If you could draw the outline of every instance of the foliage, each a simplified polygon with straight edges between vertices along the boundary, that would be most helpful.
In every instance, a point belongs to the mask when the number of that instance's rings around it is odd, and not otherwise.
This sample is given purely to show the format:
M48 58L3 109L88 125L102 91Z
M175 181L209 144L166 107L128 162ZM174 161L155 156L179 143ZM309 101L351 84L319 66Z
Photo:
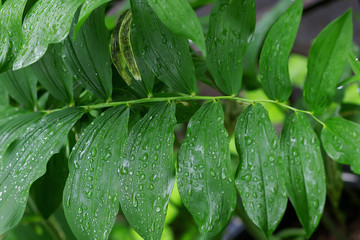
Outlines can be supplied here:
M118 9L119 21L109 30L105 24L107 6L112 6L110 0L46 0L30 1L7 0L0 3L0 235L19 236L15 226L25 229L29 216L40 216L50 235L43 239L108 239L123 231L121 227L113 228L116 219L125 218L130 226L144 239L172 238L168 227L183 205L193 217L202 238L215 238L221 235L233 216L239 214L257 238L271 238L283 218L289 199L305 232L300 233L308 238L312 236L323 214L327 192L332 203L338 201L340 191L329 187L340 185L330 175L340 174L335 162L350 166L354 173L360 174L360 133L359 118L345 119L342 112L360 111L359 102L346 103L343 90L359 79L360 64L354 51L351 9L325 27L313 42L308 58L306 79L289 70L289 58L302 18L303 0L282 1L257 24L254 0L215 0L209 17L199 19L193 9L214 2L198 0L129 0L128 9ZM224 94L216 97L201 95L204 84ZM303 95L296 103L288 99L303 85ZM260 98L244 98L252 95L254 89L267 95ZM284 125L279 138L274 123Z

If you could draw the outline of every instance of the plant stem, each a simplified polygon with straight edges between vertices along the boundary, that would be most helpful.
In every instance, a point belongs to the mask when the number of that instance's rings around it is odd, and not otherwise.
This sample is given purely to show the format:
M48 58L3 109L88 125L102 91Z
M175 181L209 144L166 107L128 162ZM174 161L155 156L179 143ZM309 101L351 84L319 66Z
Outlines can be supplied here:
M228 100L232 100L241 103L251 104L260 103L271 103L296 112L301 112L311 116L318 122L322 125L325 126L325 125L322 121L315 117L313 113L311 112L295 108L280 102L272 100L253 100L232 96L214 96L216 97L208 96L203 96L181 95L183 96L169 97L161 97L145 98L126 101L113 102L97 104L94 105L80 106L88 110L99 109L108 107L112 107L121 105L125 105L129 106L134 104L149 103L153 102L174 101L183 101L200 100L209 101Z

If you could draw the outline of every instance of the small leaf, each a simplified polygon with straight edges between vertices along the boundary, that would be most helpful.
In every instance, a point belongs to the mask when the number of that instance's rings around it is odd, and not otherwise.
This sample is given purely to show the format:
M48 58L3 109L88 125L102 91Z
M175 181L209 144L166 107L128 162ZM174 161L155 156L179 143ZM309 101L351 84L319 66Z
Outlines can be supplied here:
M240 116L235 127L235 141L237 150L240 155L240 164L236 178L236 185L242 199L245 210L251 220L264 232L267 237L271 236L281 220L285 211L287 203L287 197L285 189L282 160L279 151L277 134L271 123L267 112L261 104L248 106Z
M259 66L259 77L265 92L270 99L277 100L282 102L288 99L292 91L292 86L290 80L288 65L290 52L294 43L301 18L303 6L302 0L296 0L289 8L275 23L271 28L264 42L260 57Z
M168 204L174 183L175 173L175 165L173 159L174 127L176 123L175 112L175 103L158 103L152 107L148 113L138 122L134 126L130 133L128 143L125 148L123 156L119 167L120 177L120 201L122 210L129 224L145 239L160 239L164 224Z
M285 176L285 184L291 202L294 207L300 221L306 232L307 239L309 238L318 225L322 215L325 203L326 191L325 173L324 166L320 149L320 143L306 116L302 113L293 113L286 121L281 136L281 145L284 156Z
M62 58L62 52L63 44L56 44L54 45L50 45L46 54L37 62L32 66L41 85L45 88L56 98L61 101L65 102L70 103L74 102L73 95L73 90L74 86L73 81L73 74L70 70L65 64Z
M355 56L351 51L348 58L348 61L355 75L359 78L360 78L360 63L358 58L356 57Z
M228 223L232 215L236 205L236 190L234 182L234 175L230 155L228 134L224 126L224 113L222 109L221 103L210 103L202 106L189 121L186 137L182 144L178 153L178 162L177 175L179 191L182 201L186 207L193 216L198 224L200 233L207 238L214 237L219 234Z
M24 212L26 205L30 187L33 182L44 174L46 170L46 165L51 156L59 151L69 131L76 122L83 114L82 110L75 108L69 108L53 112L47 115L40 121L29 127L22 139L12 144L3 157L4 165L0 175L0 236L18 224Z
M170 1L166 0L148 0L148 2L156 14L162 22L165 25L173 32L193 41L204 54L206 53L206 49L204 36L200 22L191 6L187 0L174 0Z
M116 216L119 210L119 176L117 170L124 145L127 139L127 130L128 126L129 110L122 106L109 109L94 120L87 128L80 138L70 156L69 165L70 174L67 180L64 192L63 200L65 215L70 227L75 235L79 239L108 239L110 233L115 221Z
M146 64L158 78L174 90L190 94L194 94L196 91L196 83L194 66L190 56L188 40L173 33L163 25L146 1L140 0L131 0L132 13L135 32L134 34L132 29L131 38L132 46L141 74L143 74L142 66L139 63L138 58L143 58L143 60Z
M38 0L28 12L24 19L22 33L23 31L24 39L23 45L18 54L13 67L14 70L26 67L40 59L45 53L50 43L57 43L63 41L69 33L73 17L78 7L82 4L83 0L68 0L64 1L58 0Z
M7 0L1 8L0 11L0 24L1 22L0 33L1 37L0 38L0 73L12 68L13 61L15 60L17 53L21 47L23 38L22 31L22 18L24 9L27 1L25 0Z
M351 166L352 171L360 175L360 126L357 124L339 117L333 117L326 120L324 128L322 129L321 136L322 144L325 150L329 157L338 162L342 164L346 164Z
M244 81L247 87L258 88L257 79L257 69L258 59L263 42L268 32L277 19L289 8L291 4L293 4L294 0L279 0L277 4L271 9L265 13L256 25L254 35L252 40L248 47L244 57Z
M10 70L0 75L0 80L2 84L13 98L18 102L24 106L29 109L34 109L37 103L37 88L36 90L37 82L37 78L31 66L23 69L17 70L16 71Z
M109 37L109 33L105 26L104 20L105 14L105 9L102 7L95 10L89 17L79 31L76 40L70 38L71 35L75 26L75 21L72 25L72 30L69 37L65 40L64 45L65 48L63 54L64 54L63 58L69 68L75 73L75 77L86 89L97 97L106 100L111 99L112 91L112 73L110 61L110 56L108 43Z
M321 114L331 103L335 94L336 88L347 61L348 55L351 49L352 45L353 28L352 21L352 10L350 9L343 15L332 22L324 28L314 41L309 53L308 66L308 74L304 84L304 98L308 109L316 114Z
M221 91L228 95L238 95L241 88L243 69L243 57L248 46L251 41L256 22L256 14L254 0L231 0L217 0L214 5L210 16L209 25L209 30L207 36L207 64L212 75L217 85Z
M97 8L111 1L112 0L85 0L81 8L80 14L74 30L74 38L76 38L77 34L81 27L92 12Z
M141 32L141 35L135 36L140 33L131 30L132 15L131 11L125 11L119 18L111 38L111 54L112 60L119 73L125 82L133 89L143 97L151 96L154 83L154 75L144 61L142 57L135 58L134 53L132 47L131 38L143 37ZM141 69L141 74L137 64L140 63Z

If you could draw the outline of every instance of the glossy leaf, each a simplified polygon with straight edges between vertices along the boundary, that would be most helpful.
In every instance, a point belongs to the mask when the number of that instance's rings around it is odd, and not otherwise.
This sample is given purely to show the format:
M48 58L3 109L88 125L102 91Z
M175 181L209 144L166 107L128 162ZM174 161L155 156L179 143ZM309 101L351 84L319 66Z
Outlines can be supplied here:
M353 71L356 76L360 77L360 63L358 58L356 57L355 56L351 51L348 58L348 61Z
M187 0L174 0L170 1L166 0L147 0L150 5L163 24L167 26L171 31L188 39L191 39L198 47L205 55L206 49L204 36L200 22L191 6Z
M210 16L209 25L209 30L207 36L207 65L219 89L224 93L228 95L238 95L241 88L243 69L243 57L248 46L251 41L256 22L256 14L254 0L235 0L231 1L227 0L217 0L214 5Z
M75 77L86 89L97 97L106 100L111 99L112 91L112 74L110 61L109 44L108 42L109 38L109 33L105 26L104 19L104 8L99 8L91 14L79 31L75 40L70 37L72 35L73 29L70 33L70 36L64 41L65 48L63 53L63 57L69 68L75 73ZM75 22L73 22L72 30L75 26Z
M36 90L37 82L37 78L32 68L28 67L23 69L17 70L16 71L10 70L0 75L0 80L2 84L13 98L18 102L24 106L29 109L35 109L37 102L37 88Z
M293 4L294 0L279 0L277 4L270 10L263 15L256 25L254 35L252 40L248 47L244 57L244 80L246 83L248 88L251 87L257 87L257 69L258 59L263 42L268 32L277 19Z
M236 190L234 182L234 175L230 155L228 133L224 126L224 113L220 102L215 103L211 102L204 105L200 108L190 120L188 125L186 137L182 144L178 153L177 183L182 201L186 207L193 216L198 224L200 233L207 238L216 237L228 223L232 215L236 205Z
M0 106L0 127L7 122L11 120L12 120L18 116L19 116L25 113L23 110L23 109L6 106Z
M28 127L29 127L33 124L41 119L42 115L41 113L18 113L20 114L13 115L10 120L6 121L5 123L0 126L0 173L2 173L4 166L7 164L3 158L3 156L11 143L18 139L26 132Z
M334 117L326 120L324 128L322 129L321 136L322 144L327 154L334 160L340 163L350 165L353 172L360 174L360 128L359 124L349 121L339 117Z
M58 44L54 45L50 45L46 54L37 62L32 66L40 83L56 98L61 101L69 103L73 103L74 99L73 92L74 85L73 80L73 74L70 70L65 64L62 57L62 44Z
M74 38L76 38L76 36L81 27L92 12L97 8L111 1L112 0L85 0L81 8L80 14L74 30Z
M47 163L51 156L59 151L68 132L81 116L83 112L79 109L75 108L67 108L67 109L56 111L45 116L42 120L28 128L22 139L12 144L3 157L4 164L4 168L1 172L0 177L0 235L6 232L18 224L24 212L31 184L45 173Z
M1 8L0 11L0 21L1 25L0 30L0 50L1 52L0 57L0 73L5 71L11 69L16 56L22 44L22 19L23 13L27 0L7 0Z
M294 113L286 120L281 136L281 145L284 156L285 176L285 183L290 200L304 229L305 229L307 238L309 238L318 225L322 215L325 203L326 191L325 173L323 161L320 149L320 143L306 116L302 113Z
M344 68L347 61L348 55L351 49L352 45L353 28L352 21L352 10L350 9L343 15L332 22L326 27L321 32L314 41L309 53L308 68L308 72L304 87L304 98L308 109L316 114L321 114L331 103L335 94L336 88Z
M264 232L267 237L271 235L281 220L285 211L287 203L287 197L284 182L284 172L282 160L280 155L277 135L275 130L271 123L267 112L261 104L248 106L240 116L235 127L235 141L237 150L240 155L240 164L236 178L236 185L242 199L245 210L250 219Z
M127 139L127 131L129 114L129 110L122 106L109 109L94 120L87 128L80 138L70 156L69 165L70 174L67 180L64 193L63 200L65 214L70 227L78 239L108 239L110 233L115 221L116 216L119 210L119 176L117 170L124 145Z
M152 107L149 111L140 121L136 123L130 133L128 143L125 148L123 156L119 167L120 177L120 201L122 210L129 224L145 239L160 239L165 219L168 204L174 183L175 173L175 165L173 159L174 127L176 123L175 112L175 103L158 103Z
M264 42L260 57L259 66L259 77L265 92L270 99L277 100L282 102L288 99L292 91L292 86L290 80L288 65L290 52L294 43L301 18L303 6L302 0L296 0L289 8L275 23L271 28Z
M188 40L173 33L163 25L146 1L140 0L131 0L132 13L134 26L137 32L136 37L131 37L132 46L137 63L139 63L138 58L143 58L143 60L156 76L170 87L175 90L185 93L192 94L196 92L196 83L194 66L190 56ZM142 70L140 65L138 65L142 75L144 70Z
M18 54L13 67L14 70L26 67L40 59L45 53L50 43L57 43L63 41L69 33L73 17L78 7L82 4L83 0L69 0L65 1L57 0L39 0L34 5L29 11L24 19L22 33L23 31L24 39L23 45Z

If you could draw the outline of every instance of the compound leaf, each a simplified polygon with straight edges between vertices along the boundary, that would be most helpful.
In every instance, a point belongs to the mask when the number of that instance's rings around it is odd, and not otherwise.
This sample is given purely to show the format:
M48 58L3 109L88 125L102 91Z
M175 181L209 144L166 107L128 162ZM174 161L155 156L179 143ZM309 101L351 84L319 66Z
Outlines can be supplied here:
M121 161L119 171L121 175L120 188L120 201L123 213L131 226L145 239L160 239L164 223L170 196L173 188L175 175L175 165L173 159L174 127L176 123L175 112L175 103L158 103L152 107L149 111L140 121L136 123L129 135L128 143L125 148L123 157Z
M22 47L19 51L13 67L14 70L25 67L39 60L45 53L50 43L57 43L63 41L69 33L73 17L77 9L83 2L83 0L38 0L28 12L24 19L22 33L23 31L24 41Z
M308 66L308 73L304 85L304 98L308 109L316 114L321 114L331 103L335 94L336 88L344 68L347 62L348 56L352 46L353 27L352 22L352 10L350 9L343 15L332 22L324 28L314 41L309 53Z
M150 5L156 14L162 22L167 27L173 32L193 41L204 54L206 53L206 49L204 36L200 22L190 4L187 0L174 0L170 1L166 0L147 0Z
M0 75L0 80L10 95L12 97L18 102L28 109L34 109L37 103L37 88L36 90L37 82L37 78L31 66L23 69L17 70L16 71L10 70Z
M11 144L7 151L3 156L3 160L5 164L0 175L0 235L6 232L18 224L24 212L31 184L45 173L47 163L51 156L59 151L69 131L76 122L82 116L83 111L77 108L67 108L67 109L56 111L46 115L43 119L29 127L21 139Z
M194 66L190 56L188 40L171 32L166 26L162 24L147 2L142 0L130 0L131 4L133 20L135 30L137 31L136 37L131 37L132 46L136 59L143 58L146 64L159 79L175 90L185 93L192 94L196 92L196 83ZM141 69L141 65L138 65L142 74L143 71Z
M7 0L1 8L0 11L0 21L1 25L0 30L0 67L0 73L5 71L11 69L16 56L22 44L22 19L23 13L27 0Z
M240 164L236 178L236 185L242 199L245 210L250 219L269 237L276 228L282 218L286 208L287 202L287 197L284 182L284 172L283 165L279 150L277 134L271 123L267 112L261 104L250 105L240 116L235 127L235 141L237 150L240 155Z
M62 56L62 52L63 44L56 44L54 45L50 45L45 55L37 62L33 66L33 68L39 81L43 87L47 89L53 96L59 100L64 102L71 103L74 101L73 97L73 90L74 86L73 81L73 74L67 66L63 60Z
M260 57L259 66L259 77L265 92L270 99L277 100L282 102L288 99L292 91L292 86L290 80L288 65L289 57L292 47L294 43L301 18L303 6L302 0L296 0L289 8L275 23L271 28L264 42Z
M122 106L109 109L96 118L86 129L80 138L71 154L69 162L69 170L70 174L67 180L63 196L63 200L65 215L70 227L75 235L79 239L108 239L110 233L119 209L119 176L117 171L123 147L127 139L127 133L129 113L129 109Z
M346 164L351 166L352 171L360 175L360 126L357 124L339 117L333 117L326 120L324 128L322 129L321 136L322 144L327 154L334 160L342 164Z
M286 120L281 136L281 145L284 156L285 176L285 184L290 199L300 221L306 232L307 239L309 238L317 226L321 218L325 203L326 191L325 172L320 147L319 141L306 116L302 113L294 113Z
M209 30L207 36L207 65L217 85L221 91L228 95L238 95L241 88L243 69L243 57L252 37L255 28L256 20L256 14L254 2L253 0L231 0L217 0L214 5L210 16L209 25Z
M228 134L224 126L224 113L220 102L214 103L211 102L204 105L193 115L188 125L186 137L180 148L178 155L178 162L177 175L179 192L183 203L196 220L202 235L208 238L214 237L219 234L228 223L236 206L236 190L234 182L234 175L230 155Z
M112 93L112 73L110 61L109 44L109 32L106 28L104 20L105 10L103 7L95 10L89 17L79 31L75 40L70 38L71 34L64 42L65 48L63 54L64 60L73 73L75 73L76 78L86 89L97 97L106 100L111 99ZM75 22L73 22L72 30L75 26Z

